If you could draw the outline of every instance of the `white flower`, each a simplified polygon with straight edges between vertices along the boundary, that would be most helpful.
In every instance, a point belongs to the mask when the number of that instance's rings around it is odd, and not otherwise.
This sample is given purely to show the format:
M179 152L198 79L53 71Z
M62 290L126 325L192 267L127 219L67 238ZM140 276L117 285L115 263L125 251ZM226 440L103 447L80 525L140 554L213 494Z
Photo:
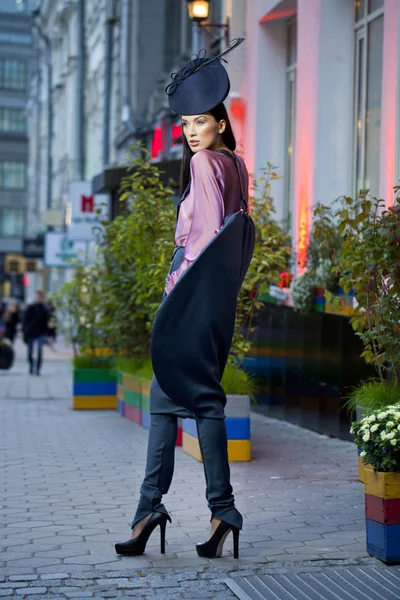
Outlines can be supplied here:
M371 422L375 421L376 420L376 416L374 415L370 415L372 416L368 417L368 421Z
M389 428L391 428L395 426L394 422L392 421L388 421L386 426Z
M364 451L363 450L360 454L361 459L362 458L366 456L366 452Z
M349 430L352 435L354 433L354 429L352 425L350 429L351 430ZM400 424L399 427L400 429Z
M374 424L373 426L372 424L371 431L372 432L376 432L378 430L379 426L378 424Z
M400 419L400 412L395 412L394 415L396 419Z
M391 443L394 447L397 443L397 439L392 439L391 442Z
M399 424L397 428L398 430L399 432L400 430L400 426Z
M387 417L387 412L380 412L377 416L377 418L378 420L382 420Z
M383 432L381 432L380 436L382 440L386 440L387 436L387 434L384 430Z
M363 439L364 443L365 442L369 441L370 437L370 432L368 431L364 434Z
M395 436L395 433L393 432L389 432L388 434L387 432L386 439L392 440Z

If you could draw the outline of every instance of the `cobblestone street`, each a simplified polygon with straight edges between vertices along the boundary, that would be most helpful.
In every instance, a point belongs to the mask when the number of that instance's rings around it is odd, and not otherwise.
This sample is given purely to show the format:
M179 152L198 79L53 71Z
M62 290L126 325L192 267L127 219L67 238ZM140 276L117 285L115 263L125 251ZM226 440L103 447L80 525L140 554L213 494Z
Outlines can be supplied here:
M355 447L350 443L325 437L295 426L256 415L252 419L253 462L232 464L231 470L237 505L244 516L244 527L240 540L240 561L233 561L230 536L225 545L224 557L214 561L197 558L195 542L208 538L209 514L204 495L203 466L177 448L175 474L172 489L164 501L174 521L167 528L167 554L159 555L159 535L152 536L146 554L138 558L116 556L113 544L130 536L129 525L137 500L145 463L147 431L120 416L116 411L71 411L71 369L67 350L61 345L55 352L47 349L42 377L29 376L22 345L19 340L17 361L9 372L0 372L1 520L0 597L41 598L211 598L219 599L236 598L223 582L227 575L321 569L346 565L384 566L367 555L365 548L363 489L357 479Z

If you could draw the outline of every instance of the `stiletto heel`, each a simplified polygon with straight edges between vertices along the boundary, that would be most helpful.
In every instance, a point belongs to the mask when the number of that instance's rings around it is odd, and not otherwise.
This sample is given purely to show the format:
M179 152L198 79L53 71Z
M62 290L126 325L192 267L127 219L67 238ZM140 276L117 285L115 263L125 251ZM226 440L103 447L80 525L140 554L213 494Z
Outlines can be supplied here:
M161 553L165 555L165 548L166 526L167 520L171 521L170 515L155 512L151 516L144 527L141 533L136 538L132 538L124 542L116 543L115 546L116 553L122 555L138 556L144 553L148 540L153 531L160 525L160 539Z
M165 520L161 523L160 524L160 550L161 554L165 554L165 548L166 528L166 520Z
M239 529L223 521L221 521L211 538L206 542L196 544L196 550L199 556L205 558L217 558L221 557L225 540L231 530L233 534L234 550L234 557L235 559L239 558Z
M234 559L238 559L239 557L239 530L237 529L232 529L233 537L234 555Z

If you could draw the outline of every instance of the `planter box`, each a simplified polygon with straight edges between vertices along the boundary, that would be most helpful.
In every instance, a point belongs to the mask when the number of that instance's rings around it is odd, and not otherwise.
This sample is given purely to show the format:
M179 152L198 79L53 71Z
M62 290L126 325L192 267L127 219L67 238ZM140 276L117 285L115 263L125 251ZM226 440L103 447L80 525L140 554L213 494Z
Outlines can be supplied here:
M365 505L367 548L368 553L389 564L400 564L400 473L383 473L374 471L372 467L365 467Z
M225 423L228 440L228 458L230 462L246 462L251 460L250 427L250 400L249 396L240 396L228 395L225 410L226 416ZM183 419L183 426L182 447L185 452L200 461L202 461L200 446L198 441L196 424L194 419Z
M136 424L140 425L142 424L141 405L141 392L140 383L138 379L131 375L125 373L123 374L124 402L124 416L136 423Z
M150 388L151 382L150 380L123 373L119 373L118 394L118 411L125 417L140 425L146 429L150 429ZM182 428L181 419L179 419L178 428L177 446L182 446Z
M344 399L359 382L375 375L375 370L360 357L363 347L361 340L357 337L349 323L349 317L333 315L315 311L308 315L303 315L289 307L265 304L256 315L254 323L256 329L250 334L253 345L244 363L246 370L257 378L256 403L252 405L252 411L260 412L270 417L285 420L323 434L353 441L349 431L352 419L350 414L343 410Z
M73 409L78 410L87 409L91 410L96 409L116 409L117 405L117 391L116 374L114 370L110 369L102 369L74 369L73 374Z

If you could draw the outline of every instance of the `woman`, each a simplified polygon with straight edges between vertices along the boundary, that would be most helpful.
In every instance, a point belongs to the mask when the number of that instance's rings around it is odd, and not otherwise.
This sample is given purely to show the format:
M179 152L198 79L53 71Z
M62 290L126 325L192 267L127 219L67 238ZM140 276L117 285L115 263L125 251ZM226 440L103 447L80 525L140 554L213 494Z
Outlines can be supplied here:
M183 152L181 182L183 193L179 206L175 239L176 246L162 302L153 325L151 352L154 375L150 392L151 421L145 478L141 487L139 504L131 525L132 539L114 545L118 554L139 555L143 553L149 536L158 525L161 531L161 552L165 553L165 529L169 514L161 501L172 480L178 417L195 419L204 466L207 485L206 495L211 513L211 535L209 540L196 546L199 556L212 558L220 556L225 538L231 530L234 538L234 557L238 558L238 541L243 519L234 504L227 451L227 439L224 421L226 397L220 383L228 356L234 330L237 296L252 256L254 244L254 226L247 212L248 190L248 175L244 162L234 154L236 143L223 101L229 93L229 79L220 57L207 58L200 54L172 76L173 81L166 90L171 108L182 116ZM231 44L229 52L243 40L239 40Z
M11 343L13 343L16 335L18 325L20 321L18 305L16 301L12 301L8 309L5 313L5 337L10 340Z

